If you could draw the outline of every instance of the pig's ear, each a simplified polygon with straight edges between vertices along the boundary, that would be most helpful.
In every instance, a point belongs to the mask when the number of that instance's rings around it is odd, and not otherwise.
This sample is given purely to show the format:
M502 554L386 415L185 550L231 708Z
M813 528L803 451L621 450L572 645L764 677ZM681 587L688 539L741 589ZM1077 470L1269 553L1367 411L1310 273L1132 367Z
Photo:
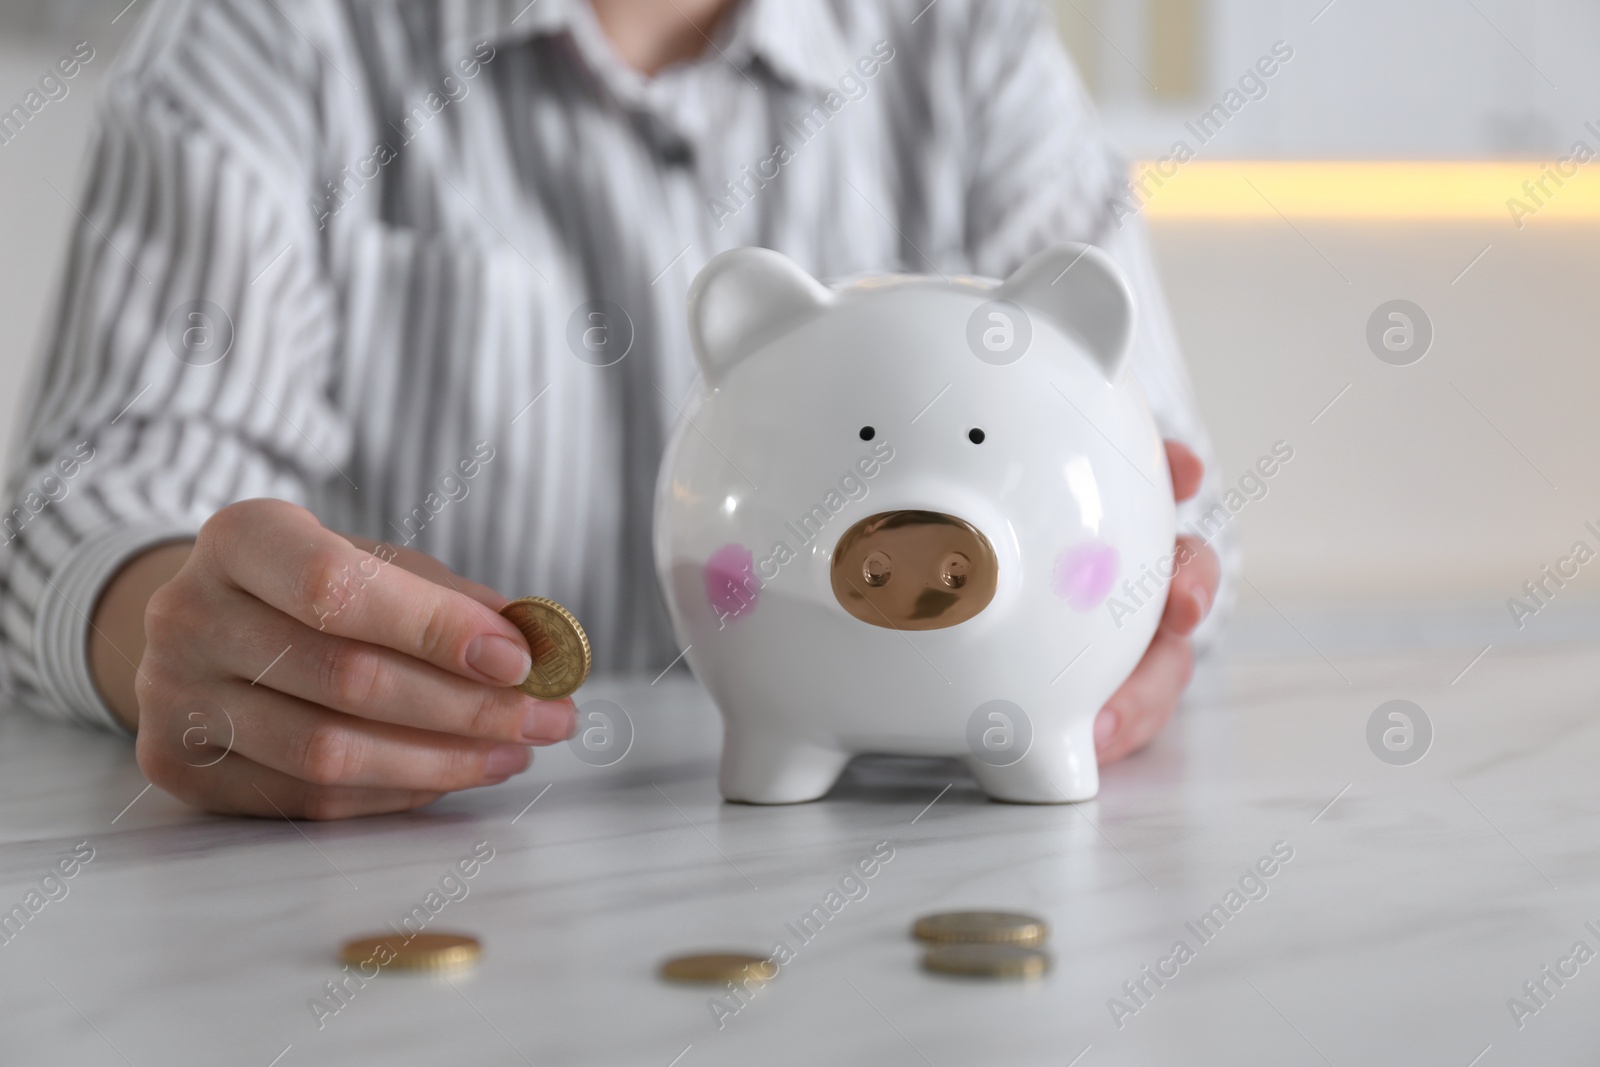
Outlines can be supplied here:
M1107 380L1115 382L1128 355L1135 321L1134 296L1120 269L1105 252L1091 245L1063 244L1043 250L1026 261L993 293L996 299L1008 299L1031 313L1040 314L1077 341L1101 368Z
M713 258L694 279L688 294L688 326L695 354L707 384L714 388L733 366L756 350L819 313L834 298L832 293L784 255L765 248L747 247L726 251Z

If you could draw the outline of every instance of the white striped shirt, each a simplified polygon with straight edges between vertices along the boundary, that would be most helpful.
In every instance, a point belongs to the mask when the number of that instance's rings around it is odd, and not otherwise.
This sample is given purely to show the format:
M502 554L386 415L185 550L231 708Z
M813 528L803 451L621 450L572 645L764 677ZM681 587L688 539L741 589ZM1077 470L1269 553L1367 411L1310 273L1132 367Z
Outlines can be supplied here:
M235 0L158 0L108 85L60 298L11 474L0 568L0 679L15 703L89 724L115 725L87 672L87 618L102 587L130 556L165 539L192 536L209 515L234 500L267 495L306 504L331 528L416 547L509 595L536 592L570 605L591 632L599 669L662 667L677 656L650 562L652 491L665 438L695 385L683 314L687 284L712 255L740 244L775 247L821 278L888 270L1006 275L1035 249L1066 239L1102 243L1132 274L1141 308L1133 366L1165 432L1210 457L1138 219L1116 219L1124 175L1046 18L1031 0L744 0L701 57L646 79L618 59L582 0Z

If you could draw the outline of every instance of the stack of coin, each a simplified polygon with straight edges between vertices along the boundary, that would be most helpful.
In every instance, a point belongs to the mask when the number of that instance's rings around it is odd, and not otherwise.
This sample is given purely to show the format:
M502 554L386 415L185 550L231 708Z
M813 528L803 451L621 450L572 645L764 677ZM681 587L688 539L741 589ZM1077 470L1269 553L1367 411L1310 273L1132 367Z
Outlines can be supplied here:
M918 918L913 927L913 936L929 945L923 957L922 966L929 971L973 977L1006 978L1036 978L1044 974L1050 964L1050 955L1038 948L1048 936L1048 927L1044 920L1026 914L994 911L965 911L932 914Z
M556 700L568 696L583 684L591 668L592 656L588 638L580 623L565 607L551 600L531 596L512 600L499 612L521 630L529 645L532 661L530 673L517 688L528 695L545 700Z

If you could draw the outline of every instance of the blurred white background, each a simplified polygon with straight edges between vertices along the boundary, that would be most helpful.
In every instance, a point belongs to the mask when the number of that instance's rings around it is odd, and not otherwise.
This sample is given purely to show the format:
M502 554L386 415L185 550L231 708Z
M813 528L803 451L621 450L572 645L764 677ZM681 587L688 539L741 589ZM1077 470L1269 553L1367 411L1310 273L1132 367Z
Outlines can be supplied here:
M1252 105L1213 147L1224 156L1265 158L1474 159L1508 156L1549 157L1571 144L1586 120L1600 118L1600 67L1593 59L1600 37L1600 5L1588 0L1152 0L1053 0L1063 35L1126 148L1139 157L1164 153L1184 120L1194 118L1280 39L1295 52L1265 99Z
M1495 643L1582 636L1600 628L1600 562L1585 568L1519 633L1505 602L1581 539L1600 550L1600 475L1600 432L1591 413L1599 396L1600 220L1545 213L1518 229L1504 205L1516 183L1483 191L1482 210L1441 221L1266 214L1252 219L1218 219L1152 204L1151 222L1175 315L1227 483L1236 481L1280 439L1294 447L1294 458L1237 517L1247 556L1238 632L1284 646L1383 641L1449 611L1440 638ZM1157 158L1245 72L1281 39L1295 54L1202 150L1200 160L1514 160L1530 180L1581 136L1600 149L1600 75L1600 7L1591 0L1295 0L1054 0L1060 25L1121 146L1132 159ZM19 101L55 61L85 39L97 50L64 99L51 103L0 151L0 375L0 428L9 447L26 367L36 355L63 261L96 95L146 0L112 23L125 3L8 0L0 15L0 111ZM1366 322L1378 305L1402 297L1423 307L1436 333L1426 358L1405 368L1382 363L1366 345ZM1577 201L1579 184L1600 182L1585 170L1561 195Z

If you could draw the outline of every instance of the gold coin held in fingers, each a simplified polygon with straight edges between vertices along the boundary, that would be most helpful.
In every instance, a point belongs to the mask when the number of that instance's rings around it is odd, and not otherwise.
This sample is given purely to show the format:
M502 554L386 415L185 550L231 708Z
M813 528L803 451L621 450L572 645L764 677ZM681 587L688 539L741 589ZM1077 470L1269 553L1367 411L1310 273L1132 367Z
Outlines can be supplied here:
M393 932L347 941L340 949L341 962L363 969L371 966L402 971L446 971L462 969L475 963L481 955L481 946L478 940L466 935L442 933L419 933L407 937Z
M913 927L913 936L922 941L937 943L955 943L1002 944L1031 947L1042 944L1048 936L1048 926L1044 920L1027 914L996 911L958 911L927 915L917 919Z
M1050 957L1041 950L1010 944L955 944L932 944L925 953L922 966L928 971L967 977L1036 979L1048 970Z
M737 982L750 977L763 982L776 976L777 968L767 957L741 953L726 952L686 955L667 960L660 967L660 976L674 982L711 983Z
M540 699L553 700L568 696L579 688L588 676L592 661L591 650L587 636L577 619L563 606L547 598L529 596L514 600L501 609L501 614L519 628L527 640L533 661L530 673L516 688L529 695Z

